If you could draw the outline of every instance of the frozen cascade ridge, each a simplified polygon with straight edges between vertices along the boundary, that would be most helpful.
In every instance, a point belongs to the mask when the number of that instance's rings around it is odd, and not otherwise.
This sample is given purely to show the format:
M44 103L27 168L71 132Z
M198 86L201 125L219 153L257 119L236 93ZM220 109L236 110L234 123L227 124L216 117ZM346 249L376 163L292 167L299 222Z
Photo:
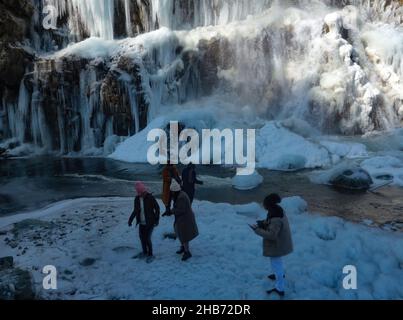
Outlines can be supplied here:
M170 119L180 120L188 127L262 127L270 121L301 122L324 134L341 135L362 135L376 131L393 130L401 126L403 118L403 1L363 0L340 1L296 0L292 1L252 0L44 0L34 1L29 31L19 44L27 53L26 71L18 86L0 86L0 146L7 149L17 148L22 152L52 152L60 154L107 155L114 151L114 146L129 137L142 134L142 130L157 124L164 127ZM58 12L57 29L46 30L42 28L43 7L53 5Z

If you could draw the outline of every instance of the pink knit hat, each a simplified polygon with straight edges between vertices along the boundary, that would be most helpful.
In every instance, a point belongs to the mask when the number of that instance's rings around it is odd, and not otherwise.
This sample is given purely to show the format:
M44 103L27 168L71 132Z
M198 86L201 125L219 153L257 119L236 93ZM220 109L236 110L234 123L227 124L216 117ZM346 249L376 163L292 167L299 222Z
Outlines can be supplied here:
M135 189L138 195L142 195L143 193L147 192L147 189L144 183L140 181L137 181L135 184Z

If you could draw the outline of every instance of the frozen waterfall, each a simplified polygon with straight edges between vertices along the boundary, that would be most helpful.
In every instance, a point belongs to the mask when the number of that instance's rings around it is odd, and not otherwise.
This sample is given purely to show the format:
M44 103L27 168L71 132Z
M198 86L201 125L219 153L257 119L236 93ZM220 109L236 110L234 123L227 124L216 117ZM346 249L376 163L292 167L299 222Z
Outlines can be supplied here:
M195 99L212 97L229 103L228 114L237 114L238 121L250 126L250 119L301 119L325 133L354 135L400 127L403 120L403 6L397 1L371 0L291 0L287 1L265 0L187 0L43 0L40 9L45 5L55 5L60 19L58 32L39 32L40 12L35 12L32 40L38 52L37 58L27 72L14 99L5 94L0 104L0 143L30 144L44 150L67 154L80 152L86 154L102 154L104 146L116 140L136 134L160 114L182 105L191 106Z

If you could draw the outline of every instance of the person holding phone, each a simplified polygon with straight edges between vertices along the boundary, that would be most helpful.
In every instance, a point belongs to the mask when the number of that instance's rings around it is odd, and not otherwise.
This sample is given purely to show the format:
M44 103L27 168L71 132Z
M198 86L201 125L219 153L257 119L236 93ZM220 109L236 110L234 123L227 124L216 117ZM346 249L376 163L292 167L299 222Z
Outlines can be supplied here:
M266 257L270 257L272 270L273 270L274 274L269 275L269 279L276 281L275 288L267 291L268 294L275 293L282 297L285 295L285 275L282 256L283 257L293 252L293 246L292 237L288 219L284 211L280 205L281 201L281 197L277 194L271 194L264 199L264 207L268 212L266 220L258 221L256 225L251 226L255 233L263 238L263 255Z

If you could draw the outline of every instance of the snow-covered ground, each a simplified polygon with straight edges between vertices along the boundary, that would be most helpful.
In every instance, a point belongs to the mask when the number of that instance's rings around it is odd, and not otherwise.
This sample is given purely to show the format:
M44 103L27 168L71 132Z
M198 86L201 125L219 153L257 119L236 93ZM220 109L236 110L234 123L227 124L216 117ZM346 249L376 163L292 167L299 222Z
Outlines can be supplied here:
M3 255L14 255L18 266L32 270L38 289L44 298L53 299L277 299L264 293L273 285L266 277L270 272L269 260L263 257L261 240L246 225L266 215L258 204L234 205L195 201L194 207L201 235L190 244L194 257L184 264L175 253L179 243L172 240L163 239L163 234L172 231L173 218L163 218L153 235L156 259L152 264L130 258L141 250L136 229L127 227L127 219L132 210L132 198L100 198L65 201L35 212L0 219L0 231L9 230L7 234L0 236L0 250ZM287 299L403 299L403 235L351 223L338 218L321 217L306 212L307 204L299 197L285 199L282 204L289 216L296 251L285 259L287 274ZM43 276L40 271L46 265L56 265L58 272L58 291L44 291L41 287ZM358 273L358 289L349 291L342 289L343 271L345 265L356 265ZM5 238L19 245L13 249L5 243ZM12 223L21 221L13 228ZM27 217L33 220L23 222Z

